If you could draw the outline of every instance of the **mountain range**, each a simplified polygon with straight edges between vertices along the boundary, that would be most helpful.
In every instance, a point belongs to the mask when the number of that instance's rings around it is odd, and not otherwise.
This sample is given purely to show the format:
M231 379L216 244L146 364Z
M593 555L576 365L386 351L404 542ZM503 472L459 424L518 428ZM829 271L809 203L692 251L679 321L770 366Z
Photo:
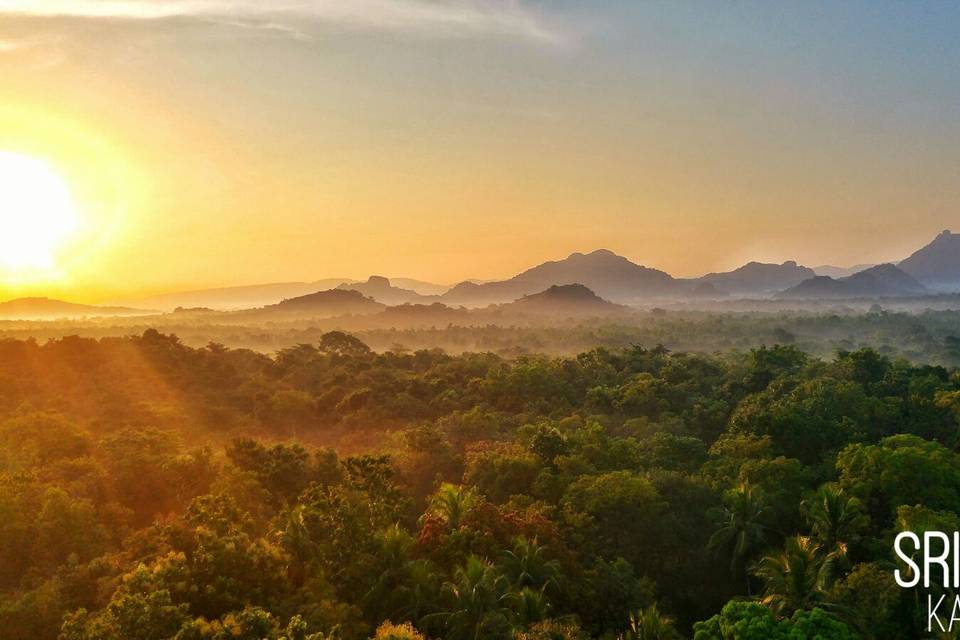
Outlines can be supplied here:
M254 308L276 303L284 299L293 298L333 288L355 284L362 288L366 284L352 278L326 278L321 280L287 282L212 288L168 293L116 301L119 304L170 311L176 308L195 308L204 307L217 310L236 310ZM440 295L451 287L407 278L392 278L391 284L423 296ZM375 286L377 276L371 276Z
M445 303L474 306L505 302L543 291L552 285L581 284L606 300L626 304L658 298L704 299L721 299L727 296L797 298L889 297L920 296L932 293L960 291L960 235L945 230L931 242L897 265L864 265L860 268L820 267L824 274L790 260L780 264L750 262L732 271L707 274L698 278L678 279L662 271L637 264L608 250L598 250L587 254L575 253L562 260L543 263L506 280L484 283L461 283L439 297Z
M247 309L276 303L283 299L296 297L336 287L345 282L356 282L347 278L329 278L310 282L286 282L202 289L161 294L145 297L119 301L123 303L163 310L172 310L178 307L187 308L203 307L220 310Z
M712 284L717 290L737 295L755 295L767 293L775 293L797 285L805 280L816 277L817 273L812 269L798 265L795 261L788 261L781 264L770 264L755 262L751 262L731 272L719 273L711 273L694 280L698 282Z
M925 295L930 291L910 274L891 264L882 264L864 270L849 276L838 278L832 278L828 276L815 276L775 295L776 298L838 299L908 297Z
M109 316L133 316L148 315L157 312L120 306L99 306L79 304L43 297L31 297L29 298L20 298L0 303L0 319L11 320L48 320L68 318L100 317Z
M389 307L407 307L392 313L457 317L461 312L447 311L459 307L479 308L517 303L513 310L545 308L562 292L565 304L580 296L572 307L602 310L597 300L612 306L660 300L708 301L729 298L821 299L912 297L960 291L960 234L944 231L928 244L898 263L847 269L825 266L813 269L788 261L779 264L751 262L729 272L712 273L696 278L676 278L663 271L639 264L605 249L572 254L564 259L542 263L507 279L496 281L464 281L450 288L422 281L371 276L365 282L341 278L208 289L167 294L139 299L135 306L169 311L176 307L189 307L191 312L235 311L246 317L280 314L285 317L379 314ZM147 314L131 306L92 306L39 298L24 298L0 304L0 318L14 319L79 317Z

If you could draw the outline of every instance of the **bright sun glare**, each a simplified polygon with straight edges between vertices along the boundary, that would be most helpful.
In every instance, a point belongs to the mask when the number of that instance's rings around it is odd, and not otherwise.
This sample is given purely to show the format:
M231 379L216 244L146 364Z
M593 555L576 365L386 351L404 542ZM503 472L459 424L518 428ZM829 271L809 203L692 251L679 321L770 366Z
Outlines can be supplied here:
M0 268L14 273L50 271L55 268L57 251L76 229L78 220L68 187L62 178L44 161L26 156L0 151Z

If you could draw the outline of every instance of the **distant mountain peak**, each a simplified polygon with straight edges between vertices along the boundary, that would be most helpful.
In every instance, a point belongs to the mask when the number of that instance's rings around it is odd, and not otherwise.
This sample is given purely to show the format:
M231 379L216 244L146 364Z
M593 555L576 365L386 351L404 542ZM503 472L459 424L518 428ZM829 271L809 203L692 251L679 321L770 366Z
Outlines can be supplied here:
M366 282L358 283L348 283L338 286L337 289L344 290L357 291L381 303L390 305L423 303L433 301L435 297L422 295L413 290L394 286L389 278L378 275L370 275Z
M751 261L733 271L708 274L699 278L696 282L711 284L719 291L743 295L768 295L794 286L816 275L814 271L797 263L792 259L779 264Z
M862 274L870 273L891 275L894 274L902 274L904 272L891 263L882 263L866 269L850 276L853 277Z
M868 269L877 265L869 263L862 263L847 267L840 267L832 265L824 265L813 267L813 271L818 275L823 276L829 276L835 278L839 278L849 276L861 271Z
M561 260L544 262L506 280L477 284L460 283L443 296L443 301L457 304L480 305L510 302L527 295L543 292L554 285L582 284L606 300L628 301L652 296L673 295L678 291L678 283L667 273L637 264L607 249L599 249L586 254L577 252Z
M273 306L286 306L303 304L321 300L347 300L356 301L369 299L360 292L352 289L343 289L338 288L328 290L320 291L292 298L288 298Z
M525 296L525 298L540 296L544 298L549 298L571 300L603 301L601 297L597 295L590 289L584 285L577 283L572 284L560 285L553 285L544 291L536 294Z
M557 261L550 261L543 264L552 264L564 262L630 262L628 259L608 249L598 249L587 253L575 252L570 254L566 259Z
M960 291L960 234L956 234L947 229L938 234L932 241L898 264L899 268L905 271L924 284L935 289L951 291Z
M539 313L577 314L607 314L626 310L627 307L610 302L599 296L587 286L577 283L571 284L553 285L540 292L526 295L512 303L501 306L506 310L533 311Z
M384 309L385 305L380 303L356 290L336 288L317 292L284 300L274 305L269 305L259 310L251 310L255 312L273 311L303 313L333 316L338 315L372 313Z

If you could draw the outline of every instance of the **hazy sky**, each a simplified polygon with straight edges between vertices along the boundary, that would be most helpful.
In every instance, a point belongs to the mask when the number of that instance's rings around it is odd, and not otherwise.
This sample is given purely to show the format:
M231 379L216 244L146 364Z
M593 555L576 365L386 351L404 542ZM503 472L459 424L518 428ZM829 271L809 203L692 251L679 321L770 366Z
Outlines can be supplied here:
M504 276L543 260L603 247L681 276L728 268L750 259L848 264L900 259L944 228L960 226L960 2L764 2L430 0L0 0L0 149L46 158L66 178L89 219L88 232L73 244L59 280L43 289L93 298L131 291L384 273L443 282Z

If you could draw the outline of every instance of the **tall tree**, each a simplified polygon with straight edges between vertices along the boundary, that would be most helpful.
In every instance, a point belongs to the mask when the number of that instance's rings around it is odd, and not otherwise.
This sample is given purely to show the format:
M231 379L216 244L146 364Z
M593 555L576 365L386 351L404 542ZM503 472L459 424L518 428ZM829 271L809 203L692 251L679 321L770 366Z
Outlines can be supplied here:
M743 483L734 489L727 491L724 496L721 526L713 535L708 544L714 550L727 549L731 555L731 572L736 575L743 571L745 577L748 594L752 591L749 576L744 570L745 564L753 554L763 545L767 535L762 519L765 508L761 494L748 484Z

